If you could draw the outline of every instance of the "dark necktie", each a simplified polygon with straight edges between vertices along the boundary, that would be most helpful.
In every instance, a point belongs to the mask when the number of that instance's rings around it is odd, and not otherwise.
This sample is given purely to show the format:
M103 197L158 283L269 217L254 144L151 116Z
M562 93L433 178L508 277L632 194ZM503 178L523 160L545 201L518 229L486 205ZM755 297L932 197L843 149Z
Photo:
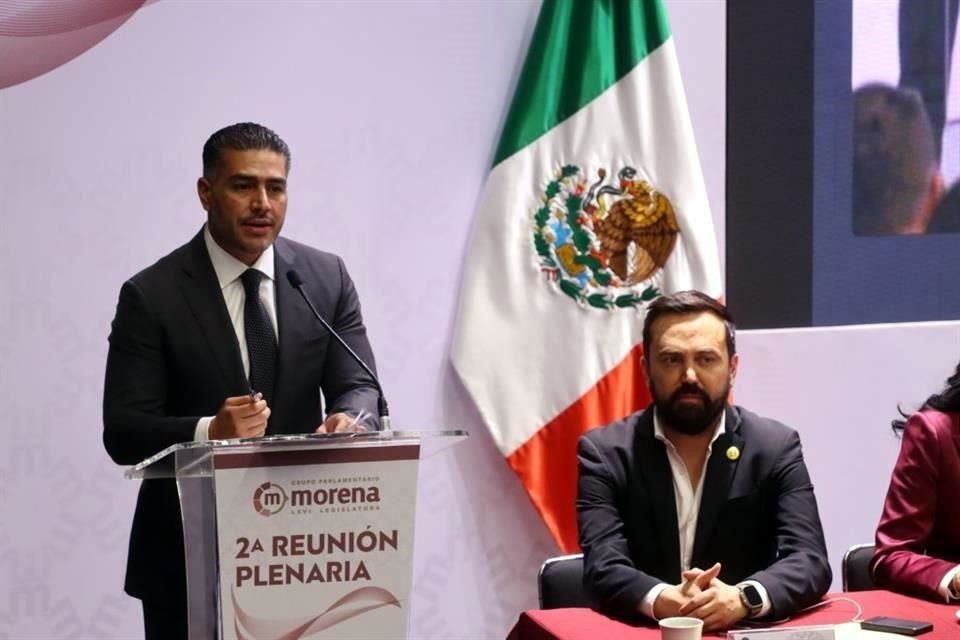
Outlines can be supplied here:
M269 403L273 399L273 395L277 364L277 344L272 324L260 297L260 283L265 274L253 268L246 270L241 276L245 291L244 321L250 368L250 382L252 390L261 392Z

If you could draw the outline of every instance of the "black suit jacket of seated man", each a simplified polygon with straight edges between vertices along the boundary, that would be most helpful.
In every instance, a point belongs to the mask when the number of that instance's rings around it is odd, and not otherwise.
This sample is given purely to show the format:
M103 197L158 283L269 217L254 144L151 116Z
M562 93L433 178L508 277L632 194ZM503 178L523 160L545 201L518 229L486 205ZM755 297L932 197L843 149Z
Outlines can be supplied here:
M753 579L765 587L771 602L770 618L785 617L820 600L830 587L832 578L814 491L804 462L798 433L775 420L765 419L740 407L727 406L725 430L713 444L705 472L691 565L705 570L718 561L723 566L718 579L730 585ZM653 407L581 436L578 447L579 471L577 509L580 544L584 553L584 585L595 609L616 617L631 618L639 615L639 604L650 589L660 583L677 584L681 582L679 531L672 474L664 443L654 437Z

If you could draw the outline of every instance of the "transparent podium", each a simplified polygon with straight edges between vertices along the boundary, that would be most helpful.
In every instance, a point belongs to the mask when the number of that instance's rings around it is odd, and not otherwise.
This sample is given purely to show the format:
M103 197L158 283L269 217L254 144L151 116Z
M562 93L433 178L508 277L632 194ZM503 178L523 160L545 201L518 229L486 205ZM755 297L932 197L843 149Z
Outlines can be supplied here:
M187 577L189 636L190 640L309 640L325 638L369 639L406 637L410 603L418 462L468 437L464 431L415 432L385 431L367 433L297 435L181 444L167 449L129 469L125 475L131 479L176 478L182 515Z

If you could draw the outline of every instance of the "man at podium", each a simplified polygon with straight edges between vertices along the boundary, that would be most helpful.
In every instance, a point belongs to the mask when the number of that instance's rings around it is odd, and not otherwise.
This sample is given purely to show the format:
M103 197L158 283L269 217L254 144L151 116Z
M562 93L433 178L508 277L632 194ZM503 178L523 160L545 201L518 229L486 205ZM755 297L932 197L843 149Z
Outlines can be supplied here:
M365 363L375 366L356 291L341 258L279 236L287 210L287 180L292 156L286 143L272 130L254 123L238 123L215 132L202 148L203 174L197 181L199 201L208 214L205 226L190 241L126 281L121 288L109 339L104 396L104 445L116 463L130 466L173 445L186 442L288 433L378 429L377 384L320 325L294 285L300 285L321 314ZM131 535L124 591L142 601L146 639L168 640L187 636L187 609L182 525L174 480L146 480L141 485Z

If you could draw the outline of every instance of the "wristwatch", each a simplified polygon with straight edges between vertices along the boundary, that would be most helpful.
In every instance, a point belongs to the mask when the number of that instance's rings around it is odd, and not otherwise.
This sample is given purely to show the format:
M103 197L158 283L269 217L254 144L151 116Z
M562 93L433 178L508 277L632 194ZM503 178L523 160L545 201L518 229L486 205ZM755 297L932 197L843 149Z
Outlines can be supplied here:
M740 598L742 603L748 612L748 617L756 617L761 612L763 605L763 600L759 591L754 584L739 584L737 586L740 592Z

